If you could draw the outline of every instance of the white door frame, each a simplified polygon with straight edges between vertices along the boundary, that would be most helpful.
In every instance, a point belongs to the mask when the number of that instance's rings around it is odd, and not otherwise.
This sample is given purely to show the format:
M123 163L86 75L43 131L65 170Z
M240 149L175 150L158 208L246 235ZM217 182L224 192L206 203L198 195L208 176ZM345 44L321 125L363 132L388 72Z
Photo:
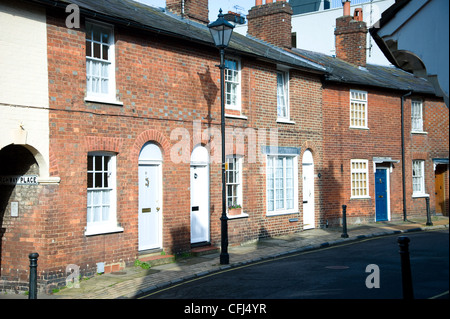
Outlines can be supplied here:
M390 176L391 168L389 167L375 166L374 177L375 175L376 170L385 170L386 172L386 184L387 202L387 218L389 222L391 219L390 200ZM375 201L375 221L377 221L376 218L377 217L376 212L376 198ZM374 196L376 196L376 191L375 187L377 186L374 186Z
M194 149L191 155L190 176L191 177L190 182L191 197L190 206L191 229L191 243L193 244L203 242L210 242L210 191L209 168L209 155L207 149L201 145L197 145ZM195 191L193 184L193 175L197 169L202 170L204 174L206 179L206 183L203 187L205 194L203 198L206 200L202 204L206 207L202 207L202 217L204 218L203 223L206 227L205 233L204 233L202 238L193 238L192 235L195 233L192 231L196 225L193 225L194 220L193 215L194 214L193 207L199 206L198 203L193 203L193 191Z
M138 246L138 250L142 250L157 249L162 248L163 228L162 220L163 210L163 194L162 161L162 154L160 148L155 143L147 142L142 148L139 157L139 167L146 166L153 166L157 168L158 175L159 191L159 195L157 200L158 204L159 211L152 213L157 213L158 226L158 232L159 234L157 243L151 247L140 247ZM140 216L142 208L140 203L140 199L138 197L138 209L139 207L138 215ZM144 235L138 231L138 235L139 236ZM138 183L140 188L141 183ZM140 240L138 236L138 238L138 243ZM139 223L139 217L138 220ZM139 230L139 224L138 227Z
M314 164L313 157L311 152L308 148L304 153L302 159L302 179L303 191L302 189L303 197L303 229L310 229L315 228L315 218L314 179Z

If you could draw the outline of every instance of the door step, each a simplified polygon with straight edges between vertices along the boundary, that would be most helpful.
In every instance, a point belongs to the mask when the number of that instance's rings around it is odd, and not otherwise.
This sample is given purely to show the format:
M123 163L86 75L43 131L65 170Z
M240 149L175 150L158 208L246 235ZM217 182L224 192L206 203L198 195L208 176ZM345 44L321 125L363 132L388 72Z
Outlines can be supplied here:
M171 263L175 261L175 256L173 255L162 255L159 253L153 253L155 254L140 255L138 259L142 262L146 262L147 263L151 266L155 266L167 264Z
M191 249L191 254L196 257L204 255L217 253L221 251L220 250L218 247L210 246L202 246L200 247L196 247Z

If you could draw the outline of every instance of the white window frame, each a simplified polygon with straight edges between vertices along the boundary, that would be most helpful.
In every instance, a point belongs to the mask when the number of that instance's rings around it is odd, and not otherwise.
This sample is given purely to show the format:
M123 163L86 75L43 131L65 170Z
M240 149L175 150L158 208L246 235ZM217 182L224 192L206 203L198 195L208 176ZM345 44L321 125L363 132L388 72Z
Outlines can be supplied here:
M117 185L116 178L116 154L109 152L88 152L87 177L87 203L86 226L85 236L124 231L123 228L117 226L117 193L116 189ZM100 208L101 220L94 221L95 215L94 208ZM100 176L102 179L101 186L96 186L96 179ZM107 210L108 217L104 219L103 208L109 207L108 212ZM101 159L101 167L97 167L96 160L99 156ZM95 197L95 193L99 194L101 198L99 202L96 202ZM105 167L105 157L109 157L109 161L107 163L108 167ZM105 201L103 197L107 193L109 197L109 201ZM92 157L92 167L89 167L90 157ZM107 185L105 185L105 176L107 179ZM89 179L90 173L92 177Z
M425 191L425 161L423 160L413 160L412 163L412 179L413 193L413 197L421 197L428 196Z
M269 216L298 213L298 155L280 155L268 154L266 157L266 215ZM282 159L282 178L283 203L282 207L277 207L277 195L276 180L279 175L276 171L275 162L276 164L276 159ZM287 208L288 202L287 193L287 159L292 160L292 178L293 188L292 192L293 200L293 207ZM273 209L271 209L272 205L270 203L272 197L268 194L273 190ZM271 176L273 176L273 181L271 181Z
M424 133L423 124L423 104L422 100L411 100L411 132L414 133Z
M276 74L277 76L277 121L290 121L289 93L289 72L287 71L277 70ZM283 106L284 103L285 115L281 115ZM281 75L282 83L280 88L279 76Z
M350 188L351 194L351 199L358 199L370 198L369 191L369 161L364 159L351 159L350 167L351 171L351 181Z
M243 209L242 190L243 177L242 164L242 156L232 155L234 156L227 156L226 160L227 164L226 175L226 197L227 209L231 206L229 202L230 197L236 199L231 205L240 205ZM230 196L229 189L230 185L234 191ZM229 165L231 161L233 165Z
M368 129L368 92L364 91L356 90L350 90L350 128L363 129ZM363 121L365 123L360 123Z
M122 105L124 104L116 100L115 62L115 51L114 28L112 25L86 19L86 52L89 45L91 46L90 53L91 51L91 56L86 56L86 95L85 100L88 101L113 104L118 104ZM99 71L100 82L99 87L102 88L101 81L102 77L108 81L106 87L108 93L96 92L92 90L93 81L89 78L94 78L92 70L94 69L95 65L100 66L105 65L107 67L103 70L107 70L107 76L105 76ZM93 57L94 51L94 45L100 45L100 50L101 58L97 58ZM101 30L100 41L93 40L93 29ZM103 59L103 47L108 46L108 59ZM108 42L103 42L102 34L108 33ZM87 34L90 26L91 28L91 36Z
M239 58L231 57L225 59L225 85L225 108L232 110L236 110L241 111L241 84L242 86L241 77L241 62ZM229 61L236 62L237 70L234 70L227 67L227 62ZM230 86L235 86L235 92L231 92L228 88ZM231 103L231 99L234 100L234 103ZM232 96L236 97L233 99Z

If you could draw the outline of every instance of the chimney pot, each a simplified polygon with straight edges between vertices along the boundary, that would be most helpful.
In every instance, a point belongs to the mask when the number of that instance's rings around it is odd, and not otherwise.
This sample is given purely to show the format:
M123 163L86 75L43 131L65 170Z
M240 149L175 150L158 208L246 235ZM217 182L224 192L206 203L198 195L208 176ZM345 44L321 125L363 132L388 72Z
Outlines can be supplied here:
M351 1L345 1L343 4L343 14L344 16L348 16L352 15L350 13L350 7Z
M255 6L259 6L262 5L262 0L256 0L255 2Z
M362 8L356 8L354 11L354 20L357 21L363 21L363 13Z

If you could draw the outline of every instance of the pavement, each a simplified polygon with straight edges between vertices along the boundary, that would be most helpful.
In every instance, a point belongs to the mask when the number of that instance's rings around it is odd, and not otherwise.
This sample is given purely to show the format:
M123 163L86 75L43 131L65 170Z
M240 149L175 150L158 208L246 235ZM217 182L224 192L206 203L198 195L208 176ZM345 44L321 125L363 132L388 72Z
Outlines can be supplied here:
M79 287L65 288L51 294L38 294L37 299L122 299L135 298L140 295L175 284L223 270L302 251L318 249L351 241L360 240L373 237L390 235L394 234L405 235L409 232L448 229L449 225L449 218L445 216L432 216L432 226L426 226L426 219L412 218L406 221L381 222L347 226L348 238L342 238L342 228L311 229L288 235L262 239L256 241L235 246L229 246L228 250L230 261L229 265L220 265L219 258L220 252L193 257L177 258L174 262L145 269L135 266L131 266L117 272L99 275L89 278L80 280ZM24 299L29 297L23 295L1 294L0 299Z

